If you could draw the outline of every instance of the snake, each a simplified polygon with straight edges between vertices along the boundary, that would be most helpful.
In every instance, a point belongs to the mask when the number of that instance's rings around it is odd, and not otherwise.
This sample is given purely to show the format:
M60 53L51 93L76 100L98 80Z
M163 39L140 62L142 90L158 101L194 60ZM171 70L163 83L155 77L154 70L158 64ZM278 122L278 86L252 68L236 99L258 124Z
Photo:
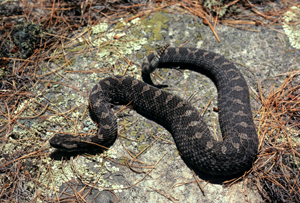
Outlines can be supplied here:
M257 157L258 145L258 138L251 110L248 86L244 77L234 64L219 54L202 49L183 47L171 47L167 45L159 51L149 54L142 63L142 77L145 82L128 76L118 75L108 77L101 80L90 90L89 101L90 118L98 125L98 132L91 136L80 136L72 134L55 134L49 141L51 146L59 150L76 151L91 149L94 145L111 146L117 138L118 126L117 119L112 108L116 105L129 105L138 113L162 126L171 133L177 148L183 160L189 165L203 173L220 177L232 176L244 172L250 168ZM191 70L207 76L216 86L218 94L218 117L222 136L222 140L216 140L212 135L199 110L186 100L181 97L168 92L152 82L150 75L156 68L175 68Z

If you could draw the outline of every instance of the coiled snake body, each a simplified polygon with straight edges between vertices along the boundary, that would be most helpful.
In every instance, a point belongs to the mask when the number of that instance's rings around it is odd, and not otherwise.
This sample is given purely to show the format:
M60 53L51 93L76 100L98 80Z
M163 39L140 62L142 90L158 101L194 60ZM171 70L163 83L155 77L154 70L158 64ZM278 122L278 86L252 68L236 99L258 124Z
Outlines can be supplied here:
M111 104L125 105L129 104L140 114L155 121L165 127L172 135L175 141L177 147L182 157L189 163L201 171L210 174L218 176L227 176L239 173L247 169L252 163L257 154L258 142L255 126L253 122L249 99L249 93L247 84L244 78L240 72L233 64L223 57L217 54L203 50L192 48L168 48L160 53L153 53L148 56L142 65L143 71L143 77L146 81L150 79L149 75L154 69L158 62L158 67L175 67L180 66L181 69L189 69L207 75L216 85L218 92L219 121L223 139L220 141L216 141L211 134L206 124L203 120L198 110L185 100L179 97L148 84L127 76L114 76L103 79L95 85L90 94L90 108L94 118L93 118L98 124L99 129L96 135L88 137L75 136L67 134L61 135L56 135L50 139L50 144L59 149L74 150L78 150L92 147L88 142L91 142L106 146L111 145L115 140L117 136L117 121L111 108Z

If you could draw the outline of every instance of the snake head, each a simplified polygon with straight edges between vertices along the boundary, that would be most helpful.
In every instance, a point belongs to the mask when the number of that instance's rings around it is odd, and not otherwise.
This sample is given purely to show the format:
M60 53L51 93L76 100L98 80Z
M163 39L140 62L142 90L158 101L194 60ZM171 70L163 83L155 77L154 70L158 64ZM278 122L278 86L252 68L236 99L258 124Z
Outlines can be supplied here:
M77 151L80 147L81 140L81 136L74 136L69 134L65 134L61 135L62 134L58 135L54 135L49 141L49 142L51 146L56 148L60 150L67 151Z

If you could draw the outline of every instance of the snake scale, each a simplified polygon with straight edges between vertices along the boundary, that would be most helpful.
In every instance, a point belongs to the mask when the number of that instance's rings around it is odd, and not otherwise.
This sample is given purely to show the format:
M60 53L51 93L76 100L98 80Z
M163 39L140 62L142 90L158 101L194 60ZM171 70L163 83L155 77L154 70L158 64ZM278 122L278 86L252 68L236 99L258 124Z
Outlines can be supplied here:
M252 163L257 156L258 140L250 106L248 86L244 78L238 69L233 64L223 57L215 53L204 50L193 48L169 48L165 47L159 52L155 52L149 55L144 61L142 65L143 79L147 81L149 84L143 82L127 76L116 76L108 77L102 80L93 87L89 97L90 105L90 112L94 121L98 124L98 132L93 136L88 136L84 137L67 134L59 135L54 135L50 140L50 144L56 148L66 150L78 150L92 147L88 142L96 143L105 146L110 146L115 140L117 136L117 120L111 108L112 105L125 105L129 104L140 114L153 120L164 127L172 134L178 150L184 160L202 172L217 176L230 176L245 171ZM223 139L220 141L215 140L211 134L206 124L203 120L198 110L185 100L180 97L167 92L153 86L149 74L157 68L170 68L179 66L182 69L189 69L198 72L207 76L213 81L217 88L218 96L219 121Z

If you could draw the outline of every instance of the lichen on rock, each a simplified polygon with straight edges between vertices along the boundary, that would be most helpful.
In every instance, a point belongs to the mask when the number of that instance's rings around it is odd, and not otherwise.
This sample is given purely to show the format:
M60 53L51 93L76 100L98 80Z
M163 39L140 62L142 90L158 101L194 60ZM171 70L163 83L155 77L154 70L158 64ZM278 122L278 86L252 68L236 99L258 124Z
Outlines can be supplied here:
M286 12L283 18L284 20L283 24L283 28L285 32L288 36L291 46L297 49L300 49L300 23L299 25L300 19L300 7L294 6L292 7L291 7L289 11Z

